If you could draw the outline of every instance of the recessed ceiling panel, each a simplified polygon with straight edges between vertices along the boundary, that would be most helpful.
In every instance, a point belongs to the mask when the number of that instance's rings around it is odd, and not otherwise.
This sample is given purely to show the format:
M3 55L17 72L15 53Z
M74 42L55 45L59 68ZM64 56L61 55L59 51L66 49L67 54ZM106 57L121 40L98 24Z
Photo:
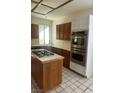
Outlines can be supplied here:
M43 3L44 4L52 7L55 8L68 1L69 0L43 0L42 4Z
M40 2L40 0L39 0L33 0L31 1Z
M31 2L31 9L33 9L36 5L36 4Z
M34 11L34 12L38 12L44 14L45 14L50 11L52 10L52 9L42 5L38 6Z

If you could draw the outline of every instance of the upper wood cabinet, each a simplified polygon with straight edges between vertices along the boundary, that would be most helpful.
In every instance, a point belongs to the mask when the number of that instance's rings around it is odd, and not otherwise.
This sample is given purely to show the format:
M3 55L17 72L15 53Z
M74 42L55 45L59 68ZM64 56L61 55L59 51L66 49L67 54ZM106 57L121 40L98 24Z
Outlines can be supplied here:
M39 28L38 24L31 24L31 38L34 39L38 39L39 37Z
M60 25L59 26L59 39L62 40L64 39L64 24Z
M59 33L60 31L59 30L60 26L58 25L56 25L56 39L59 39L60 35L59 37L60 34Z
M71 38L71 22L68 23L56 25L56 39L63 40L70 40Z
M63 36L64 40L70 40L71 38L71 23L67 23L65 24L64 25L64 31L63 29L64 33L64 38Z

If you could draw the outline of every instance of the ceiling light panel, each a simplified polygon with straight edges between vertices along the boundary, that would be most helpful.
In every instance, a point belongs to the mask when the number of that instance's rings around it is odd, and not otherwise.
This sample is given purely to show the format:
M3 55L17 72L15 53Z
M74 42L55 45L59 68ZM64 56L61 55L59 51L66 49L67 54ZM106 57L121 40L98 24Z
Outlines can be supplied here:
M55 8L68 1L69 0L43 0L43 2L42 3L51 7Z
M36 4L32 2L31 3L31 9L32 9L38 4Z
M52 9L42 5L40 5L33 11L36 12L40 13L45 14L50 11L52 10Z

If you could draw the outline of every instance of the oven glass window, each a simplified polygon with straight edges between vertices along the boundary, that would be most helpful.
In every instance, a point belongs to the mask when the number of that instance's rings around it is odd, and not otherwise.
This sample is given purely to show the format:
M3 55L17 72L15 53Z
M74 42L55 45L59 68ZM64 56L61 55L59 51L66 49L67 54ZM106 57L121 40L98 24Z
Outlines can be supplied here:
M73 40L73 44L79 45L83 45L84 43L84 39L83 39L80 37L74 37Z
M85 55L83 55L76 53L72 53L72 61L78 64L85 66Z
M72 54L72 58L76 60L83 61L83 56L79 54L73 53Z

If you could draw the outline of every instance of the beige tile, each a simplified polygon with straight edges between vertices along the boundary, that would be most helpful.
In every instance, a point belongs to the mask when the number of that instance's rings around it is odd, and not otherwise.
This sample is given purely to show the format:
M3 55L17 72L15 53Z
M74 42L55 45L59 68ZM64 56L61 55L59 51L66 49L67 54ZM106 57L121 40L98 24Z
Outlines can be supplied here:
M78 80L78 82L83 83L87 81L88 80L84 78L80 78L82 79Z
M93 90L93 86L92 84L89 88L89 89Z
M60 92L58 93L66 93L68 92L64 90Z
M62 81L63 83L68 81L68 79L64 78Z
M84 85L87 87L88 87L93 83L89 80L85 82L84 81Z
M78 93L76 91L72 91L71 93Z
M89 89L88 89L84 92L89 93L94 93Z
M77 81L78 80L73 79L69 80L73 83Z
M70 86L73 90L77 88L78 87L73 84Z
M66 87L67 89L68 85L64 83L63 82L60 86L65 89Z
M78 87L81 88L82 90L86 90L87 87L82 84Z
M66 82L67 85L70 86L72 85L71 81Z
M68 87L64 90L68 93L70 93L74 90L72 88Z
M64 89L61 87L59 87L55 89L57 92L60 92Z
M78 93L82 93L84 91L79 88L78 88L73 91L76 91Z
M82 84L80 82L76 82L72 84L75 84L73 85L79 86Z

